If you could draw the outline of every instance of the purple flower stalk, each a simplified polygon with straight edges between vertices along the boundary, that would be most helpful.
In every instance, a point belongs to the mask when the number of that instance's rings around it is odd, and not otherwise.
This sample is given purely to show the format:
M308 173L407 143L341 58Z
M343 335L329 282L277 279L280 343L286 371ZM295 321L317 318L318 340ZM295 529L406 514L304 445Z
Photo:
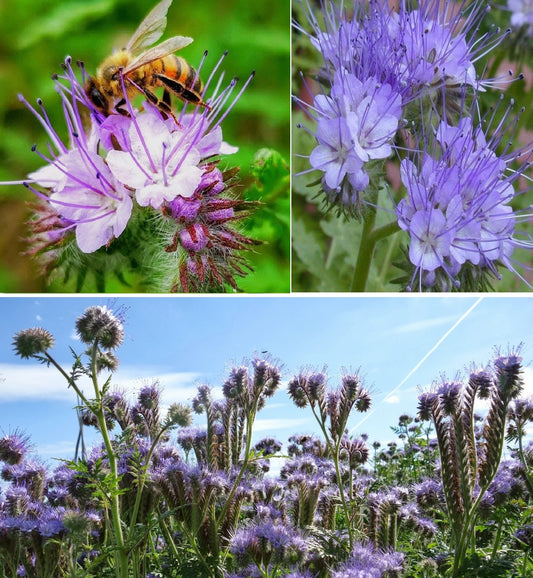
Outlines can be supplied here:
M461 280L470 272L474 272L482 283L484 272L498 278L498 267L504 266L518 275L527 283L516 270L512 255L516 247L533 248L530 236L516 228L523 216L512 209L511 201L525 191L515 189L515 183L529 166L531 151L520 150L512 152L507 147L499 157L495 150L509 127L509 107L493 136L488 138L482 122L476 127L471 118L464 115L456 126L450 125L446 119L439 122L435 130L428 126L422 140L422 149L401 162L401 177L408 195L397 204L398 224L410 235L409 258L414 270L407 288L421 291L425 289L446 290L461 288ZM510 165L519 159L522 164L512 171Z
M132 261L139 260L139 254L146 251L142 245L152 243L150 262L154 262L153 245L167 262L173 278L164 290L194 291L213 286L220 288L226 283L236 288L234 276L243 276L246 263L239 253L255 242L236 231L234 223L248 215L254 204L235 198L231 190L235 183L235 171L223 172L217 168L218 159L238 150L223 141L222 123L252 79L253 73L235 97L236 78L223 87L223 75L215 82L215 76L225 54L218 63L206 84L207 89L214 85L207 107L187 111L186 106L176 115L166 115L147 101L138 109L126 98L125 113L105 117L88 99L83 88L84 73L81 83L73 71L70 58L65 61L64 74L54 80L62 103L69 142L65 142L51 123L40 99L38 111L21 96L20 100L29 108L43 126L50 139L47 154L32 148L47 164L31 174L24 184L37 195L36 217L32 222L31 254L48 254L48 262L44 258L45 270L52 269L62 247L75 238L75 245L82 254L110 251L112 247ZM150 221L155 235L142 234ZM86 130L86 118L90 118L90 128Z

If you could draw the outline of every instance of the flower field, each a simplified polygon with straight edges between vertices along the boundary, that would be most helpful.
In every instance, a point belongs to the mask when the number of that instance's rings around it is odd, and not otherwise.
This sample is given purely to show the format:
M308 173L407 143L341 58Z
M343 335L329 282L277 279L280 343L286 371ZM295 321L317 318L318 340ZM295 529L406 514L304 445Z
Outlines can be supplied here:
M76 320L76 332L87 351L75 355L69 373L51 357L54 336L43 328L18 331L13 340L14 352L23 359L35 359L60 372L78 398L79 436L75 458L51 469L31 453L30 440L18 429L0 439L1 478L0 567L3 576L53 577L57 576L172 577L331 577L530 576L533 571L532 546L533 447L527 443L526 427L533 418L533 404L521 397L522 388L520 348L498 353L488 367L473 369L465 379L440 377L431 389L420 393L417 416L402 414L387 435L389 442L348 435L349 416L369 411L373 399L359 373L346 373L333 388L325 371L307 371L285 377L277 363L267 357L231 369L222 385L222 398L215 397L210 386L199 386L191 404L174 403L165 412L161 406L161 388L156 382L142 387L133 403L110 386L113 373L118 365L117 350L124 340L123 316L104 307L90 307ZM271 436L253 443L254 421L286 378L287 392L297 412L311 412L322 435L293 434L285 446ZM85 428L97 428L102 442L89 449L84 443ZM89 377L94 389L90 396L78 386L82 376ZM194 427L192 414L203 414L207 427ZM475 409L482 402L482 416Z

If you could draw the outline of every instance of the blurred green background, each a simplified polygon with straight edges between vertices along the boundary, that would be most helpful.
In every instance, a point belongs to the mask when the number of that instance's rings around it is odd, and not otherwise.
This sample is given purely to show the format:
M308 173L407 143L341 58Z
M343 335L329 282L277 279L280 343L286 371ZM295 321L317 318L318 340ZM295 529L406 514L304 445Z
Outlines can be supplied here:
M210 52L203 69L205 77L225 50L230 51L223 65L228 83L236 75L243 83L253 69L257 72L254 80L223 125L225 141L239 147L239 152L227 159L228 166L240 166L245 188L252 187L253 197L263 201L264 205L247 223L244 233L266 242L248 256L255 273L238 282L241 290L248 292L285 292L289 290L290 206L288 184L285 194L262 195L262 188L254 185L251 167L255 152L262 147L277 149L288 162L290 130L290 2L286 0L260 0L253 2L242 0L201 0L190 2L177 0L169 9L165 38L176 35L192 36L195 41L179 54L196 67L206 49ZM59 98L55 93L51 75L62 72L60 66L66 55L84 62L88 72L93 73L102 60L116 48L124 45L144 17L157 2L150 0L40 0L0 0L0 132L0 181L20 179L43 164L30 149L35 142L41 150L46 150L47 138L39 123L16 97L21 92L31 104L41 97L53 124L66 135ZM23 240L27 230L24 224L29 215L27 201L33 201L33 195L22 186L0 186L0 292L39 292L47 290L31 259L23 254L27 247ZM123 291L124 287L109 286L108 291Z

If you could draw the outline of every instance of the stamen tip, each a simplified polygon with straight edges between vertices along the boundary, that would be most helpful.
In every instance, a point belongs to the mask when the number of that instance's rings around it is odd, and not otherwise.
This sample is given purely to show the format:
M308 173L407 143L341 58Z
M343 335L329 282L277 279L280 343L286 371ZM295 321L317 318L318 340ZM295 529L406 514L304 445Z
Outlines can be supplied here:
M31 151L34 152L35 152L37 148L37 144L33 144L31 148Z

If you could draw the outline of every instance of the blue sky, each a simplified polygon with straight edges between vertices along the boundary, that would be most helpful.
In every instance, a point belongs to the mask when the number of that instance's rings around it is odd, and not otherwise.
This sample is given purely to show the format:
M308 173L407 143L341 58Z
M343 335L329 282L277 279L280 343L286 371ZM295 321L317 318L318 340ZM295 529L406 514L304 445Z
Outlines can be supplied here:
M18 428L30 435L38 454L44 459L73 457L77 428L73 407L76 403L73 393L55 370L15 357L11 346L14 333L25 328L40 326L52 332L57 340L52 355L66 368L71 360L69 346L80 352L84 349L75 338L74 322L86 307L93 305L126 306L125 340L118 353L122 364L113 381L118 387L135 392L146 383L158 377L164 389L164 402L185 401L193 397L197 384L206 383L215 388L221 386L231 366L264 351L283 364L284 384L302 368L320 369L327 366L331 386L336 386L344 371L359 371L366 385L373 393L373 406L368 415L355 414L350 424L354 434L365 432L374 440L385 442L392 439L390 428L402 413L415 413L419 389L429 386L443 374L453 378L471 364L484 365L493 357L494 347L508 348L523 342L527 397L533 396L533 374L530 368L533 357L533 298L516 296L453 297L417 296L291 296L152 297L0 297L0 435ZM311 433L318 431L309 411L296 408L282 389L258 416L256 435L258 439L268 435L284 441L293 433Z

